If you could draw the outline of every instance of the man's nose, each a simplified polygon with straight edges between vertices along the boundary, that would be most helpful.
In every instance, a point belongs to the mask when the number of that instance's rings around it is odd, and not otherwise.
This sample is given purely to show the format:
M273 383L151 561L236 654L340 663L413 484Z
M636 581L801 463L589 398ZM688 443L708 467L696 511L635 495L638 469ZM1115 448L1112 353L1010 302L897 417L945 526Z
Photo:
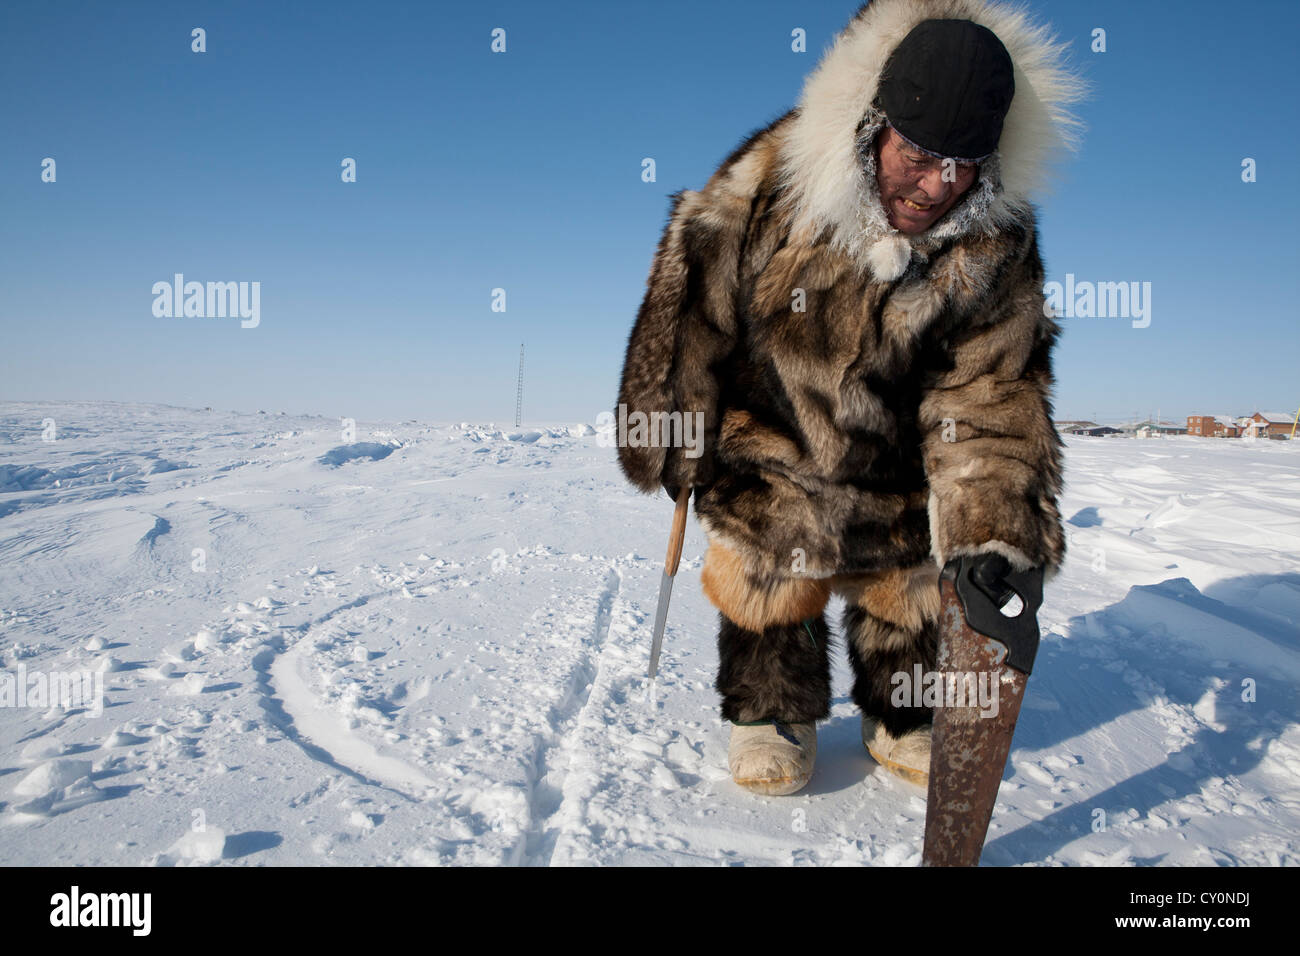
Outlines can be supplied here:
M928 198L931 203L938 204L945 201L952 184L943 179L943 172L941 167L936 167L924 172L916 185Z

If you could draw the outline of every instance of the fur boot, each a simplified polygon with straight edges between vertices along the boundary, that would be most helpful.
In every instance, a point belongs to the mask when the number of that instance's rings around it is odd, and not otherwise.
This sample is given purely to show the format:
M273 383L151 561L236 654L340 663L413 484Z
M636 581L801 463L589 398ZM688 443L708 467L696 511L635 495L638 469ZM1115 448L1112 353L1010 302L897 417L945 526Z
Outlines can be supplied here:
M812 777L817 748L815 722L790 723L771 720L758 722L732 725L728 761L733 780L743 788L766 795L787 795L802 789Z
M862 719L862 741L868 752L876 762L898 776L923 787L928 787L932 724L923 724L905 732L899 737L895 737L886 730L883 721L864 715Z
M741 787L767 795L785 795L802 789L812 776L816 753L816 721L829 715L830 697L829 633L823 614L792 624L771 625L758 632L745 629L720 613L719 648L720 664L716 687L722 697L722 715L733 723L729 749L729 767L734 781Z
M928 780L932 708L893 701L895 673L911 675L917 663L925 673L936 667L939 604L938 569L928 564L915 567L836 579L836 591L845 597L844 629L855 680L852 697L863 713L862 740L874 759L893 773L924 786Z
M720 613L719 646L719 669L715 688L722 696L721 714L725 720L741 723L776 719L788 723L810 723L829 716L831 690L828 648L829 631L823 614L792 624L771 625L758 632L743 628Z

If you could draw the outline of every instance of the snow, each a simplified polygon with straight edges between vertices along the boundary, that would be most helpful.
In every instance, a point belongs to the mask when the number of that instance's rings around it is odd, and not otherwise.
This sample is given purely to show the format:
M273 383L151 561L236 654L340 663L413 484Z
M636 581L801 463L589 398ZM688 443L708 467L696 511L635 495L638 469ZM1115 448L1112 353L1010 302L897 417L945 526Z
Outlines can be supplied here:
M0 403L0 662L8 673L98 673L104 707L0 706L0 859L11 864L169 865L434 864L916 865L923 835L924 791L878 769L861 748L847 665L837 646L833 716L820 726L817 774L802 794L768 799L738 790L726 774L727 727L716 714L716 613L698 588L705 538L690 522L655 688L644 677L672 503L635 493L622 479L601 433L587 425L361 423L316 416L261 416L139 405ZM1178 437L1147 441L1067 437L1068 561L1046 590L1042 643L983 857L991 865L1268 865L1300 863L1300 443Z
M177 840L155 863L159 865L176 865L183 862L211 863L221 860L224 855L228 838L225 832L217 828L204 825L199 829L192 829Z
M86 760L56 759L42 765L20 780L13 790L14 794L25 796L39 796L65 787L81 779L89 777L91 770L91 762Z

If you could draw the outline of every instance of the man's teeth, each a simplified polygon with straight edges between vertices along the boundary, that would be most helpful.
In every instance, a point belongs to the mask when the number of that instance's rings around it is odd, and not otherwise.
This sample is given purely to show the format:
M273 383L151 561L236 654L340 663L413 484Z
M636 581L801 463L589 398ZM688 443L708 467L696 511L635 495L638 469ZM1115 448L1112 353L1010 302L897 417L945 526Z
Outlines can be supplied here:
M921 205L903 197L902 202L910 208L923 211L931 208L930 205Z

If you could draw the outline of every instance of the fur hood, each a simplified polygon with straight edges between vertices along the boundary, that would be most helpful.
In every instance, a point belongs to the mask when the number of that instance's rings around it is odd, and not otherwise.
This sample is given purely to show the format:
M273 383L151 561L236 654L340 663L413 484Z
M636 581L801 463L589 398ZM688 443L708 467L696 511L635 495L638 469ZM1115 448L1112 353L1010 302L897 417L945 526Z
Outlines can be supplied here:
M983 0L873 0L860 8L807 79L780 150L779 175L783 194L782 205L795 235L818 236L828 230L831 244L882 282L900 278L915 252L924 256L949 239L970 234L991 234L1012 224L1032 221L1031 198L1046 186L1051 162L1064 151L1075 148L1081 125L1069 108L1087 93L1083 81L1062 64L1066 44L1057 43L1044 26L1033 24L1021 10ZM924 233L909 237L891 227L876 192L873 142L887 122L874 106L880 75L893 49L919 22L929 19L967 19L989 28L999 37L1013 61L1015 92L996 151L981 163L979 179L956 206Z

